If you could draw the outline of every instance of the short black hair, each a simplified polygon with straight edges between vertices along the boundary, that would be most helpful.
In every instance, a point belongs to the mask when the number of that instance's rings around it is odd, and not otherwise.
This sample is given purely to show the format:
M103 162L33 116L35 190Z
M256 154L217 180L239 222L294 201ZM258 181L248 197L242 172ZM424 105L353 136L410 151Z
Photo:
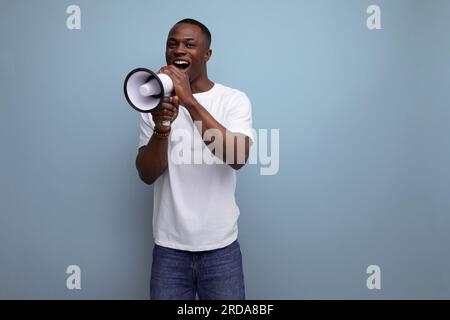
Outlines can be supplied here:
M207 40L207 48L209 48L212 40L211 34L208 28L202 23L194 19L189 18L185 18L177 22L174 26L179 24L184 23L195 25L201 28L202 32L206 38Z

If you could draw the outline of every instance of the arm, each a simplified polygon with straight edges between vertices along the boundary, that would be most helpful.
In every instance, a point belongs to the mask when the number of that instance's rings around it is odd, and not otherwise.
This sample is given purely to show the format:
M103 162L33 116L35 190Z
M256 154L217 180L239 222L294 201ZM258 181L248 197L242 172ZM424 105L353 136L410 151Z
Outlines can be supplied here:
M160 175L164 172L167 167L167 157L168 139L166 138L160 137L153 134L150 139L147 145L140 148L138 154L136 158L136 167L140 176L141 180L147 184L153 184Z
M210 149L213 154L236 170L237 170L244 166L248 159L249 155L249 151L250 141L249 137L243 134L230 132L222 125L194 98L192 101L185 105L202 137L205 137L203 141ZM205 132L212 129L219 130L216 132L220 132L218 141L216 141L217 136L213 136L209 139ZM210 148L213 141L216 144L222 144L221 148ZM201 126L197 125L200 121ZM230 155L233 155L232 159Z
M213 154L236 170L244 166L248 159L249 153L250 140L248 136L240 133L234 133L228 130L222 125L196 100L191 91L188 75L184 73L175 67L171 65L161 68L160 71L170 76L174 84L174 88L180 102L188 111L190 115L201 135L205 144L206 144ZM204 134L209 130L215 130L219 133L210 139ZM215 149L216 144L221 144L221 148ZM220 141L215 141L216 138L221 138ZM231 158L230 154L234 155Z
M166 169L168 162L168 142L171 126L162 126L161 122L165 120L170 120L170 125L175 120L178 114L178 108L179 102L178 97L173 97L173 100L166 97L160 107L151 112L155 126L155 131L150 138L148 144L140 148L136 160L136 166L141 180L147 184L153 184L159 176L161 176Z

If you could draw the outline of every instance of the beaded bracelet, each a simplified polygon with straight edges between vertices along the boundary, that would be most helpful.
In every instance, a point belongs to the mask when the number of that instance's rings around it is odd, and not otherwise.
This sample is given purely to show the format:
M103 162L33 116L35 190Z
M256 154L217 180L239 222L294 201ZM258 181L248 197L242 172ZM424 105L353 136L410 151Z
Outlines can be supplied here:
M161 133L156 130L153 130L153 134L159 137L166 138L170 135L170 131L169 131L165 133Z

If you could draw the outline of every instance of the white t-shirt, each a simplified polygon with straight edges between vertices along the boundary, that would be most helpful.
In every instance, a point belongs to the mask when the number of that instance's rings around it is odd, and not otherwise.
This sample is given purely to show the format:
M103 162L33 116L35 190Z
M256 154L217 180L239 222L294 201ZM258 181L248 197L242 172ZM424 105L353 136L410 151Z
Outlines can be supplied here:
M155 243L162 246L176 249L192 251L201 251L217 249L227 246L237 239L238 229L237 223L240 212L235 200L236 174L235 170L215 157L206 146L188 111L180 105L179 113L172 125L168 148L168 167L160 177L154 182L153 232ZM231 132L242 133L254 140L252 124L251 103L246 94L238 90L216 83L211 89L205 92L193 94L199 103L220 123ZM141 113L140 134L138 147L146 146L153 132L154 124L151 114Z

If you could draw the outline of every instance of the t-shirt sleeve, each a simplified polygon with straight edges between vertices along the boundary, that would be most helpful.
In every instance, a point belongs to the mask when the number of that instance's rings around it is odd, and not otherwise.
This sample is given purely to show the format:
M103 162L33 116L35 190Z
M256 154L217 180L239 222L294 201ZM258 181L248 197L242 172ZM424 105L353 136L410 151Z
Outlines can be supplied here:
M253 143L254 139L254 130L252 126L252 106L250 101L246 94L240 91L236 96L231 99L230 104L229 110L226 117L226 128L230 131L236 133L241 133L249 137Z
M140 126L140 131L139 138L138 149L142 147L147 145L153 133L154 125L153 119L152 119L150 114L148 113L141 113Z

